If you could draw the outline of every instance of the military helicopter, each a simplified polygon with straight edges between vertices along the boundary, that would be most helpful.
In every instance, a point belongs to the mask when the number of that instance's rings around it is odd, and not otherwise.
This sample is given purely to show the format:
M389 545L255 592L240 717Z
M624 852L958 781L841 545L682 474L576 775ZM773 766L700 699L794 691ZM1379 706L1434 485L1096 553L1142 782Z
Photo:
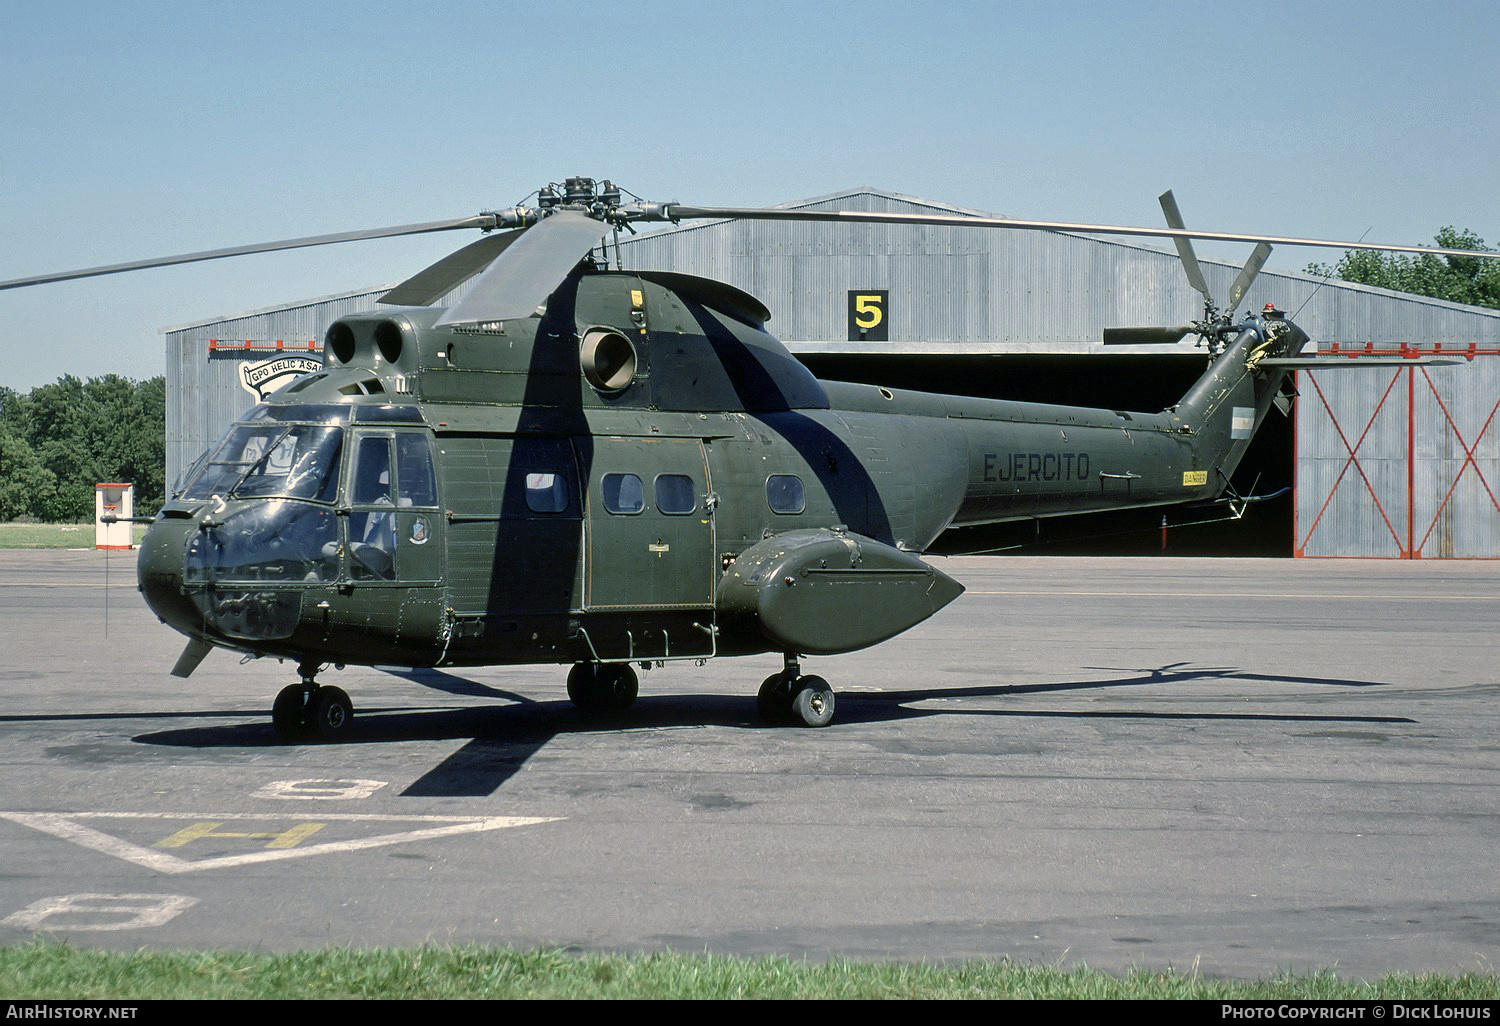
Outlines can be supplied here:
M620 712L638 696L637 666L779 651L784 668L759 685L757 707L765 720L823 727L833 720L836 694L822 677L801 672L800 658L861 650L916 626L959 596L964 587L921 557L946 528L1131 507L1245 501L1228 484L1257 427L1294 394L1286 378L1309 337L1276 309L1237 319L1235 311L1274 243L1437 253L1441 249L1187 231L1170 193L1162 197L1168 229L936 215L702 207L629 201L613 183L576 177L538 190L538 204L445 221L274 242L0 282L0 289L251 253L463 228L486 233L383 295L390 311L341 317L326 329L323 368L284 387L247 412L189 470L147 530L138 561L139 588L157 616L189 639L172 672L187 678L214 647L296 661L300 679L275 696L271 722L285 738L347 738L354 708L345 690L316 681L328 665L456 666L571 662L567 694L585 712ZM1154 414L971 398L817 380L765 328L770 311L740 288L691 274L614 268L592 255L608 232L698 217L954 225L1172 238L1205 307L1201 319L1173 327L1111 329L1105 344L1172 342L1195 335L1208 356L1206 371L1175 405ZM1258 243L1222 308L1209 293L1190 238ZM430 305L472 278L466 297L446 310Z

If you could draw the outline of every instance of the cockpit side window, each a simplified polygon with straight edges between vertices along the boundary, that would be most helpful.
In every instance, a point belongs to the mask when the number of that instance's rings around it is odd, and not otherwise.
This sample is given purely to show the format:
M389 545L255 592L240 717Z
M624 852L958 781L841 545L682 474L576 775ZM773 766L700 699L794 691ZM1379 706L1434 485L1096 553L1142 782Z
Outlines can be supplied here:
M357 508L348 516L349 575L356 580L395 579L396 544L395 539L395 492L391 465L393 440L390 435L366 435L357 436L354 467L349 494L351 505Z
M184 495L190 499L207 499L214 495L226 496L250 466L260 459L273 431L278 434L284 429L275 425L259 428L246 425L234 425L206 460L200 462L200 471L184 488Z
M391 438L387 436L366 436L359 438L355 467L355 472L351 490L351 502L356 505L394 505L391 469Z
M436 507L438 503L431 447L426 436L414 433L403 433L396 436L398 472L397 482L400 492L400 506Z
M200 471L211 455L211 450L205 450L194 461L185 472L181 474L172 491L173 499L185 494L190 483L194 482Z

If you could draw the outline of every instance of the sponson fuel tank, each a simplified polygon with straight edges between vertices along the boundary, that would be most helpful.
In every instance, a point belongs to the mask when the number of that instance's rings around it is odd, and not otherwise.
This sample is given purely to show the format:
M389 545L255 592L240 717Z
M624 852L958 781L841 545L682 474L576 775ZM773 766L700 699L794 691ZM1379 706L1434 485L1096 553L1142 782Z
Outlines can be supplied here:
M768 538L744 552L726 573L719 587L717 606L721 621L741 625L752 620L772 648L811 654L829 654L853 651L879 643L922 622L961 594L964 586L911 553L841 529L814 529L788 532Z

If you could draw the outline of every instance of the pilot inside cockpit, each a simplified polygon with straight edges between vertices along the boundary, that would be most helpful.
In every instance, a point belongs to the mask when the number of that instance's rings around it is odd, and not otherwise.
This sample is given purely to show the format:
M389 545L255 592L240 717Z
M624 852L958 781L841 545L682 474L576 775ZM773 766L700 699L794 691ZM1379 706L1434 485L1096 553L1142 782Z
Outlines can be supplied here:
M359 440L351 503L354 509L349 518L350 565L352 577L390 579L394 578L395 546L395 505L391 483L391 438L386 436L367 436Z

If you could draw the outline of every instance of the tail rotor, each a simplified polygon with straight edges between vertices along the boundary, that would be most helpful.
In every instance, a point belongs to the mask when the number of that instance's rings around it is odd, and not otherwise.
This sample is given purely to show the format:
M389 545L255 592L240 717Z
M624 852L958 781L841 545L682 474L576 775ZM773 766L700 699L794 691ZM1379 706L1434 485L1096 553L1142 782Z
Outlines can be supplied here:
M1234 315L1273 249L1269 243L1259 242L1230 287L1226 303L1222 308L1216 303L1189 237L1172 236L1179 258L1190 285L1204 298L1204 313L1200 320L1178 326L1104 328L1103 343L1107 345L1127 345L1176 344L1192 334L1198 336L1201 344L1206 344L1211 355L1215 355L1234 330ZM1168 226L1177 230L1185 230L1186 226L1172 191L1168 190L1158 197Z

